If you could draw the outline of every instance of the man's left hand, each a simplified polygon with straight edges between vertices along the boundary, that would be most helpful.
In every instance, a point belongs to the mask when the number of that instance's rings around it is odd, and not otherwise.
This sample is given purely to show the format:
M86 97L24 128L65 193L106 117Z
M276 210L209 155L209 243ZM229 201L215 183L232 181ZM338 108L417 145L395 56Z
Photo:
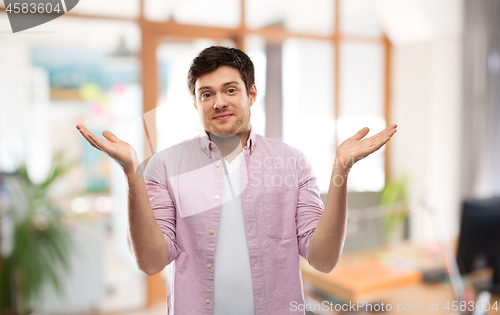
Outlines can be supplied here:
M397 131L397 124L392 124L377 134L369 138L363 139L369 132L369 128L365 127L360 130L353 136L344 141L337 149L337 151L334 168L340 169L349 172L351 167L358 161L366 157L381 148L384 144L388 142Z

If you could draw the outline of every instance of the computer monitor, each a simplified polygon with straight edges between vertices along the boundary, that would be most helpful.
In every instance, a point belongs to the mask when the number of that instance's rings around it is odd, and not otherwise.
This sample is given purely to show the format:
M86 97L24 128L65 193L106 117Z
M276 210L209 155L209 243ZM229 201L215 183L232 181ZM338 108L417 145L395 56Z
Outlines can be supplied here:
M495 294L500 294L500 197L493 197L495 198L465 200L462 204L462 210L460 231L457 254L457 260L460 271L462 274L486 267L493 267L494 271L493 278L491 282L480 287Z

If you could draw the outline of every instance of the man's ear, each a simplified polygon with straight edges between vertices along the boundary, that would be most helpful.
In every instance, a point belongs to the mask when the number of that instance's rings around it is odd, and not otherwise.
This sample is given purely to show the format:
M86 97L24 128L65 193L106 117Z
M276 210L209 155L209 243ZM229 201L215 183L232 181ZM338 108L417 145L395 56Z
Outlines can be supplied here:
M250 91L250 97L251 101L250 106L251 106L255 103L257 95L257 89L255 84L253 84Z
M196 98L194 96L193 98L193 105L196 110L197 110Z

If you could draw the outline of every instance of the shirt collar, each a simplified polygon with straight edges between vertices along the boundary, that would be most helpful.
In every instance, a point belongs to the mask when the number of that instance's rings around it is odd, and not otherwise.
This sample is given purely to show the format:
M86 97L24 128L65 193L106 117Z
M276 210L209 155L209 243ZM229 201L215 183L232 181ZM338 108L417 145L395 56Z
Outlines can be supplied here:
M211 144L215 145L209 138L208 134L203 130L200 134L200 147L202 151L210 157L210 150L213 149ZM243 149L248 148L250 149L250 154L252 153L256 144L256 135L253 127L251 126L249 137L246 145Z

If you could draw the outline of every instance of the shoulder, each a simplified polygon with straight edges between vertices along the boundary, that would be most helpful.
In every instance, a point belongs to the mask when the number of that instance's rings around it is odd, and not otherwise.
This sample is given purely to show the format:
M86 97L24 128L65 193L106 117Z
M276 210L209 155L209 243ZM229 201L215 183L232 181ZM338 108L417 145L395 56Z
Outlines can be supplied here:
M267 153L273 153L273 155L291 156L299 158L306 158L305 154L300 150L292 146L281 141L276 140L262 136L263 135L256 134L256 138L257 146L261 146L257 151L263 151Z
M309 160L301 150L283 142L258 135L256 135L257 146L254 153L257 153L258 158L269 164L269 159L281 165L280 163L284 163L287 167L294 169L300 172L303 171L309 171L312 167Z

